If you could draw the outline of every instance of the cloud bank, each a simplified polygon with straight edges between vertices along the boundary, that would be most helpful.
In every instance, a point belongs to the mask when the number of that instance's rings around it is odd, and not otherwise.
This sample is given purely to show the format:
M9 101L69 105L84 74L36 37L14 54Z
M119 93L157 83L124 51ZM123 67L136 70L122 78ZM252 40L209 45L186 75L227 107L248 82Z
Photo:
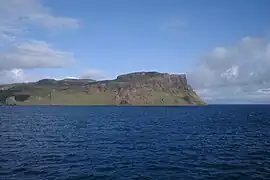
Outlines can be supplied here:
M35 26L39 26L46 29L65 28L77 28L79 25L79 20L73 18L54 15L52 11L38 0L10 0L6 1L0 1L0 73L1 77L0 83L7 82L13 82L26 81L28 76L24 75L24 69L45 68L61 68L71 64L71 63L75 61L74 56L72 53L54 49L52 45L47 42L38 40L29 40L26 36L28 30Z
M270 84L270 42L268 38L252 37L245 37L234 45L227 47L217 47L203 57L193 71L188 74L189 81L192 85L205 100L211 102L249 102L253 101L255 102L270 101L270 90L269 92Z
M16 45L13 45L12 48L7 51L0 53L0 71L3 70L22 69L45 68L58 68L65 67L70 64L74 61L73 54L52 49L46 42L38 41L33 41L35 42L28 43L24 43Z

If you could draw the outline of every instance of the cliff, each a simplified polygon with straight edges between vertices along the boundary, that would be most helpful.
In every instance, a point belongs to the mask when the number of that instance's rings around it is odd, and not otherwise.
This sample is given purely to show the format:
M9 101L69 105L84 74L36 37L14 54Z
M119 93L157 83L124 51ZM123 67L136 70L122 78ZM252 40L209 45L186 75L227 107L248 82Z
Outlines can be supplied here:
M44 79L34 83L29 83L15 84L0 86L0 102L4 103L7 99L11 97L15 99L17 105L204 105L204 103L191 87L189 86L185 75L170 74L154 72L137 72L135 73L126 74L118 76L115 80L98 81L83 79L66 79L58 81L51 79Z

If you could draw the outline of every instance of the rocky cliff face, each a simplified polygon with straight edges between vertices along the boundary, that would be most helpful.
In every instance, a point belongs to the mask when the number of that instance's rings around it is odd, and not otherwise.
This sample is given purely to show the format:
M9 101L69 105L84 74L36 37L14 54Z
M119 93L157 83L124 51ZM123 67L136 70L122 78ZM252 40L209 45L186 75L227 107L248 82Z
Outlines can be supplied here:
M118 76L115 80L102 81L74 80L63 80L59 81L51 80L42 80L36 83L17 85L7 90L19 93L20 91L31 93L31 97L27 100L22 102L21 104L49 104L78 105L203 105L204 103L187 83L186 75L171 74L154 72L137 72ZM1 92L0 97L1 99Z

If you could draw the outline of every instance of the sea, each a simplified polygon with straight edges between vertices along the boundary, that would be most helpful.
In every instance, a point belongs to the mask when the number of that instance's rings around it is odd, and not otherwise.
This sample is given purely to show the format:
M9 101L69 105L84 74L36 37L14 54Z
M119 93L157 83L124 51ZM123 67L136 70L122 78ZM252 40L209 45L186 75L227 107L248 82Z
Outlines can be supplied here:
M207 106L158 107L118 107L110 106L106 107L98 106L35 106L31 107L5 106L0 106L0 180L119 180L128 180L132 179L143 180L206 180L210 179L217 180L270 180L270 105L209 105Z

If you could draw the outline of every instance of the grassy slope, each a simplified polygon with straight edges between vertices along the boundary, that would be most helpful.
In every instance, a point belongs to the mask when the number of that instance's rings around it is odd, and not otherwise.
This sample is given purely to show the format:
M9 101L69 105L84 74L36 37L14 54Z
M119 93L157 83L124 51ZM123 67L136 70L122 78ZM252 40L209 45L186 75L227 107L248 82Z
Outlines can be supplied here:
M109 92L108 92L89 94L83 92L69 91L56 91L52 93L52 99L49 98L48 93L44 96L32 96L29 100L22 102L17 102L18 105L114 105L117 103L114 99L115 93ZM171 94L164 92L154 91L150 93L152 94L148 94L147 98L144 97L142 100L142 98L138 96L134 97L133 101L132 102L133 105L183 105L190 104L181 97L183 96L172 96ZM202 104L199 99L198 98L197 104ZM146 99L148 103L145 102L145 99ZM36 94L40 94L40 91L39 93Z
M89 95L83 92L63 92L57 91L52 94L52 99L50 100L49 96L43 97L32 97L28 100L23 102L18 102L18 105L114 105L112 97L111 99L111 94L107 93L97 94L93 95Z

